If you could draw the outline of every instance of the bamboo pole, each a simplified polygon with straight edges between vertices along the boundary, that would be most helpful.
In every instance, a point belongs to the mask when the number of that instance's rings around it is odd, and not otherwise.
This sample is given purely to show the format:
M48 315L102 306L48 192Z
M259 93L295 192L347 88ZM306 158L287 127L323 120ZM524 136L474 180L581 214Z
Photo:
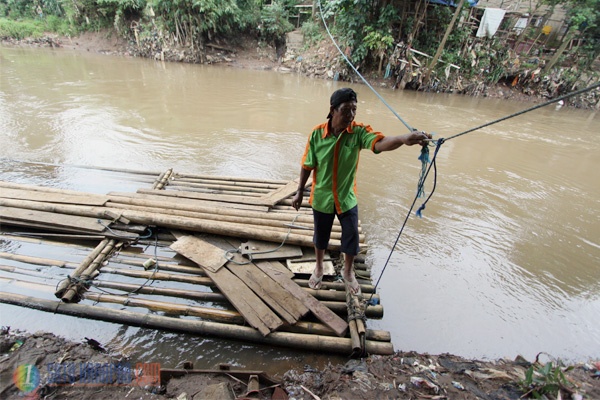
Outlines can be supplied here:
M137 278L156 280L163 280L196 284L207 286L214 286L213 281L207 277L203 277L165 273L153 271L155 272L128 270L106 267L102 267L100 271L102 273L108 273Z
M173 191L189 192L205 194L223 195L232 196L242 196L246 198L250 198L257 199L263 197L265 193L258 193L247 191L238 191L217 189L180 186L172 184L168 186L168 190Z
M283 242L296 245L311 247L313 246L312 235L306 235L302 232L286 233L286 230L280 231L270 229L268 230L245 225L227 222L216 222L208 220L202 220L185 217L173 217L162 214L154 214L124 210L123 215L135 223L160 226L165 228L186 230L196 232L201 232L225 236L231 236L243 238L269 241L279 243ZM340 246L339 240L331 239L329 249L334 250L339 250Z
M240 340L267 345L296 348L306 351L343 354L347 355L351 353L351 339L328 336L299 334L284 332L273 332L265 337L259 332L251 327L232 325L207 321L195 321L187 319L176 318L111 309L95 306L57 302L23 295L0 292L0 302L7 304L22 306L48 312L56 313L149 328L154 328L188 333L196 335L216 336L227 339ZM386 342L366 341L366 349L369 354L390 355L394 353L393 344Z
M322 283L321 290L334 290L342 292L345 292L345 284L341 282L331 282L323 281ZM373 285L367 284L360 284L362 294L363 293L372 293L375 289ZM303 287L308 287L308 279L293 279L297 284Z
M1 259L17 261L30 264L37 265L44 265L53 266L61 268L65 268L67 264L65 261L56 260L44 258L16 254L4 252L0 252L0 257Z
M30 241L36 243L50 242L60 244L55 240L46 240L41 238L67 239L86 240L102 240L106 236L102 235L74 234L39 232L10 232L13 234L0 234L0 236L6 237L11 240L22 241L27 241L24 239L30 239ZM70 243L65 243L64 246L69 247L69 246L76 247L80 246Z
M202 193L186 191L173 191L144 189L138 189L137 193L164 197L165 202L175 201L180 198L186 199L210 201L215 201L221 203L230 203L247 205L265 207L270 207L272 205L259 198L254 198L246 196L236 196L228 194L227 195Z
M117 203L109 202L108 206L121 209L144 212L156 213L174 216L180 216L210 220L248 224L251 225L270 226L288 229L290 225L305 228L312 232L313 226L313 222L302 222L294 221L294 217L274 218L270 217L278 214L271 213L265 213L261 216L234 215L220 214L198 211L189 211L163 208L121 204ZM332 232L341 232L341 227L338 222L332 228ZM363 231L359 227L359 232Z
M270 191L278 189L284 186L284 184L279 184L251 182L221 180L217 178L213 179L203 179L185 178L175 174L173 180L178 182L182 182L186 184L203 185L213 185L225 187L232 187L241 188L246 187L250 188L265 189Z
M175 272L193 273L199 276L182 275L165 273L114 268L115 266L111 263L112 267L102 267L101 272L142 279L148 279L181 282L191 284L198 284L206 286L214 286L212 282L201 269L193 267L171 266L169 270ZM344 313L344 306L345 292L339 291L344 285L340 283L330 282L322 282L331 286L331 287L318 290L308 288L307 283L303 289L314 297L323 302L324 305L337 313ZM76 268L72 265L66 265L62 262L56 260L44 259L23 256L19 256L11 259L23 262L27 262L38 265L49 265L58 266L62 268ZM182 297L188 297L183 294L191 292L187 290L181 291L173 289L154 288L152 289L147 289L149 294L155 294L168 295L160 292L164 290L167 294L171 290L173 294ZM368 316L374 318L381 318L383 315L383 307L380 305L367 307ZM121 284L121 290L128 291L128 289L139 288L139 285L132 285L121 283L105 283L104 284L118 289ZM225 301L221 294L210 293L211 300L205 301ZM308 281L295 279L294 280L302 285ZM365 294L363 294L363 298L370 297L365 290ZM164 264L159 263L159 269L163 269ZM374 297L379 299L379 295L375 294ZM10 272L8 269L2 269ZM20 271L14 271L20 273Z
M209 180L219 180L224 181L239 182L260 183L267 184L284 185L290 182L286 180L262 179L249 178L239 177L222 176L202 175L188 174L180 173L176 173L176 178L200 179Z
M47 278L46 275L40 272L32 271L25 269L12 266L2 265L0 265L0 271L1 271L18 274L19 275L24 275L36 277L41 278Z
M360 317L365 315L364 308L358 300L358 296L352 294L348 287L346 289L347 307L347 311L350 334L352 339L354 354L358 355L362 357L366 352L365 345L364 347L366 330L364 322Z
M221 310L203 307L152 300L141 299L133 297L99 293L87 292L82 296L87 300L117 304L121 304L129 307L140 307L155 311L159 311L174 315L178 315L193 316L216 321L235 324L245 324L244 318L236 311Z
M336 290L327 289L323 288L318 290L312 289L308 287L303 287L304 290L311 295L316 298L323 301L342 302L346 302L346 296L345 292ZM379 305L380 298L379 294L373 294L373 299L376 299L376 301ZM371 294L363 293L362 297L367 300L371 298Z
M102 251L109 243L111 241L108 239L103 239L96 247L79 265L72 274L69 275L69 277L79 277L83 271L87 268ZM64 294L68 288L70 284L70 279L62 281L59 285L55 293L56 298L61 298Z
M234 208L209 206L199 201L182 201L179 199L171 202L165 203L164 199L157 199L157 196L147 195L142 195L114 192L108 195L109 201L108 206L118 208L127 208L122 205L130 205L159 208L163 209L168 205L169 209L214 214L236 216L251 218L268 219L278 220L288 222L312 224L313 220L312 214L310 215L297 214L291 217L280 213L261 211L243 210Z
M321 301L321 305L322 304L337 314L342 315L342 316L347 315L348 310L345 302L327 301ZM368 305L364 311L366 317L371 318L381 319L383 316L383 305Z
M355 320L351 320L348 324L351 340L352 346L352 350L353 354L362 354L361 340L359 335L357 331L356 321Z
M226 302L227 300L223 295L219 293L184 290L165 288L160 288L123 283L102 281L95 280L92 284L94 286L110 288L129 292L134 291L139 293L155 295L169 296L185 298L201 301ZM345 311L345 293L332 290L316 290L308 288L302 288L308 293L322 302L327 307L338 313ZM374 318L381 318L383 315L383 306L379 304L367 307L367 316ZM362 299L368 299L371 295L364 294ZM379 299L379 295L375 294L372 298Z
M219 293L197 291L167 288L159 288L152 286L126 283L103 281L105 280L94 280L90 285L100 288L113 289L132 293L136 293L152 295L175 297L199 301L218 302L227 302L225 296Z
M316 290L308 288L308 280L304 279L294 279L294 281L315 298L325 301L345 301L345 287L343 283L324 281L320 290ZM195 280L193 276L188 279L186 275L180 275L178 279L170 279L178 275L169 274L157 275L151 272L143 271L126 270L115 268L103 267L101 271L106 273L110 273L137 278L150 279L170 280L193 284L210 285L211 280ZM26 256L9 253L0 253L0 258L8 259L27 263L35 265L48 265L72 269L76 268L75 264L57 260ZM189 273L204 277L205 273L200 268L184 266L170 265L159 262L158 269L176 272ZM363 298L370 298L375 287L364 284L360 286L363 293ZM374 293L373 297L379 300L379 295ZM375 311L374 317L378 317L379 311ZM137 266L138 262L130 264ZM144 262L140 262L140 267Z
M158 260L158 269L163 271L178 272L192 274L202 276L207 276L203 269L198 266L189 266L179 265ZM149 269L144 264L149 260L155 258L147 258L140 260L128 260L121 257L113 257L110 261L110 266L122 265L120 266L128 265L140 267L145 269L145 270ZM150 267L154 269L154 266Z
M135 224L154 225L174 229L179 229L228 236L235 236L250 239L264 240L279 243L284 241L289 244L312 247L312 236L305 231L297 229L288 234L288 229L271 227L264 229L239 223L223 222L186 217L172 216L165 214L157 214L128 210L122 210L121 215ZM19 201L20 208L33 209L63 213L82 213L74 215L82 215L90 217L99 217L110 208L96 207L85 207L70 205L47 204L27 201ZM340 249L340 241L333 238L330 242L330 250ZM0 199L0 204L6 205L12 203L15 208L15 205L11 200Z
M173 179L171 185L168 187L181 187L212 190L226 191L224 192L230 191L244 193L266 194L271 192L279 188L281 186L262 187L250 186L232 185L228 185L209 183L204 183L188 182L181 180Z
M112 251L116 243L117 242L113 239L108 242L96 256L87 266L87 267L78 273L79 268L74 271L70 276L69 281L74 278L78 278L85 282L90 279L91 279L94 274L102 265L105 260ZM74 284L69 285L64 294L60 297L63 302L73 302L71 301L79 302L81 293L87 289L79 282L72 283ZM61 284L61 289L63 285L64 280Z
M299 333L329 336L338 336L332 329L325 325L317 322L299 321L293 325L283 325L279 330L287 332ZM391 342L391 336L390 332L381 330L373 330L367 329L366 336L367 340L370 340L384 342Z
M96 287L120 290L137 293L141 293L153 295L163 295L202 301L227 301L223 295L215 293L179 290L175 289L164 289L152 287L95 280L91 285ZM283 331L317 335L338 336L332 329L325 325L320 323L307 321L298 321L293 325L284 325L279 329ZM0 277L0 282L9 283L43 292L54 293L55 286L42 283ZM366 333L367 339L376 341L391 342L391 337L390 332L381 330L374 330L368 329ZM233 318L231 323L239 323L236 318L243 322L243 317L236 311L227 311ZM106 294L94 293L93 296L84 295L87 299L101 302L100 298L94 296L103 296ZM6 270L15 270L22 275L24 270L12 267L6 267ZM47 278L44 274L31 274L32 276L46 280ZM128 302L127 306L134 306L134 303ZM110 302L119 303L119 301L111 301L107 300L106 302ZM4 266L0 266L0 270L5 270ZM193 296L194 293L202 296ZM141 308L146 306L138 304Z
M159 176L157 180L155 181L153 185L153 189L159 190L163 189L171 177L173 173L173 169L171 168L170 168Z

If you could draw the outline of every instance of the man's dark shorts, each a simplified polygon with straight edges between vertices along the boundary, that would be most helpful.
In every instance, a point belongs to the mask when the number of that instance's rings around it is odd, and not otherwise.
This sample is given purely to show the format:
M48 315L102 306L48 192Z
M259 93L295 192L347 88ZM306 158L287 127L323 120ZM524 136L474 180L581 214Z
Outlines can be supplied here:
M358 213L358 206L357 206L341 214L333 213L323 213L313 209L314 225L314 234L313 241L317 249L327 249L335 216L337 216L342 228L341 247L341 252L350 255L357 255L359 251Z

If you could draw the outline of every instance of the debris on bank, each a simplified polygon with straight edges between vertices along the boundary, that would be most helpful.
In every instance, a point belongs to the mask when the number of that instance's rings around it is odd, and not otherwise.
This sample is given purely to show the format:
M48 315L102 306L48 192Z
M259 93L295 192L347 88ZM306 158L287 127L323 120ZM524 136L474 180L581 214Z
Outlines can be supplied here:
M193 370L193 360L181 360L182 369L160 369L160 381L144 382L139 365L105 346L87 338L78 343L66 340L49 333L12 332L5 326L0 334L0 397L11 400L24 398L13 375L20 365L35 365L39 372L39 379L36 387L38 398L85 399L175 399L182 400L250 398L257 399L476 399L506 399L537 398L554 399L600 399L600 361L567 366L556 360L543 360L543 355L538 356L538 361L530 362L520 357L514 360L480 361L466 359L448 354L432 355L413 352L398 352L390 356L373 356L319 369L306 365L299 369L283 371L274 376L242 367L232 368L226 365L216 365L212 370ZM75 365L118 365L113 377L101 385L90 385L90 368L85 375L80 369L72 370L64 367L62 375L57 374L57 365ZM130 382L118 381L120 374L130 376ZM527 384L528 371L532 371L531 384Z

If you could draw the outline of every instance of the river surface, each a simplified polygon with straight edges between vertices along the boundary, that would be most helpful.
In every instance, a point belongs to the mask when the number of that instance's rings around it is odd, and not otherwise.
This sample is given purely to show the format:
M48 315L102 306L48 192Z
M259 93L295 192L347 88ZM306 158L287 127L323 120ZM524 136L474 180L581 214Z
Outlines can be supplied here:
M539 352L568 361L583 361L600 356L600 177L600 117L597 112L562 108L552 105L445 142L437 155L437 187L421 218L411 214L396 247L392 248L414 199L421 166L418 146L378 155L363 151L358 176L360 216L370 249L367 255L376 281L389 259L378 288L385 311L384 319L369 321L369 327L391 331L395 350L455 354L470 358L491 359L521 355L532 361ZM314 80L299 75L215 66L169 63L57 50L0 48L0 179L95 192L134 190L141 184L105 180L92 170L73 166L111 167L162 172L169 168L184 173L290 180L297 177L306 139L312 127L325 120L331 91L344 86L351 86L360 94L357 119L388 135L403 134L408 130L366 85ZM0 307L2 325L32 331L44 329L75 340L90 336L143 362L158 362L174 368L190 358L201 368L223 363L279 371L289 365L319 365L337 358L66 317L5 305ZM447 137L527 108L532 104L501 100L377 89L390 106L412 127ZM60 165L52 173L36 164L15 164L15 160ZM432 192L433 172L426 181L426 195Z

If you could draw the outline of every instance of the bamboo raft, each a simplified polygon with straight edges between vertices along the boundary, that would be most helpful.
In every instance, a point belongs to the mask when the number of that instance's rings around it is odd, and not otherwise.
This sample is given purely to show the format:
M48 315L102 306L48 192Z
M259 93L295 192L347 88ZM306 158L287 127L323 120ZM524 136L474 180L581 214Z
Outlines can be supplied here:
M370 270L361 254L356 258L355 269L362 291L360 296L349 295L344 284L333 279L343 264L339 254L341 229L336 220L325 265L326 274L321 290L308 289L308 276L314 266L312 218L310 207L306 202L298 212L291 207L291 198L297 190L297 181L263 180L181 174L170 169L160 174L115 170L135 174L136 180L147 186L134 192L110 192L105 195L0 181L0 242L9 243L0 254L0 281L8 291L0 291L0 302L50 312L85 318L320 352L344 354L355 357L370 354L388 355L394 353L390 332L367 329L367 318L382 318L383 310L370 279ZM365 237L360 231L361 248L365 247ZM35 296L19 294L25 291L39 293ZM52 259L35 255L56 255ZM371 297L376 305L366 304Z

